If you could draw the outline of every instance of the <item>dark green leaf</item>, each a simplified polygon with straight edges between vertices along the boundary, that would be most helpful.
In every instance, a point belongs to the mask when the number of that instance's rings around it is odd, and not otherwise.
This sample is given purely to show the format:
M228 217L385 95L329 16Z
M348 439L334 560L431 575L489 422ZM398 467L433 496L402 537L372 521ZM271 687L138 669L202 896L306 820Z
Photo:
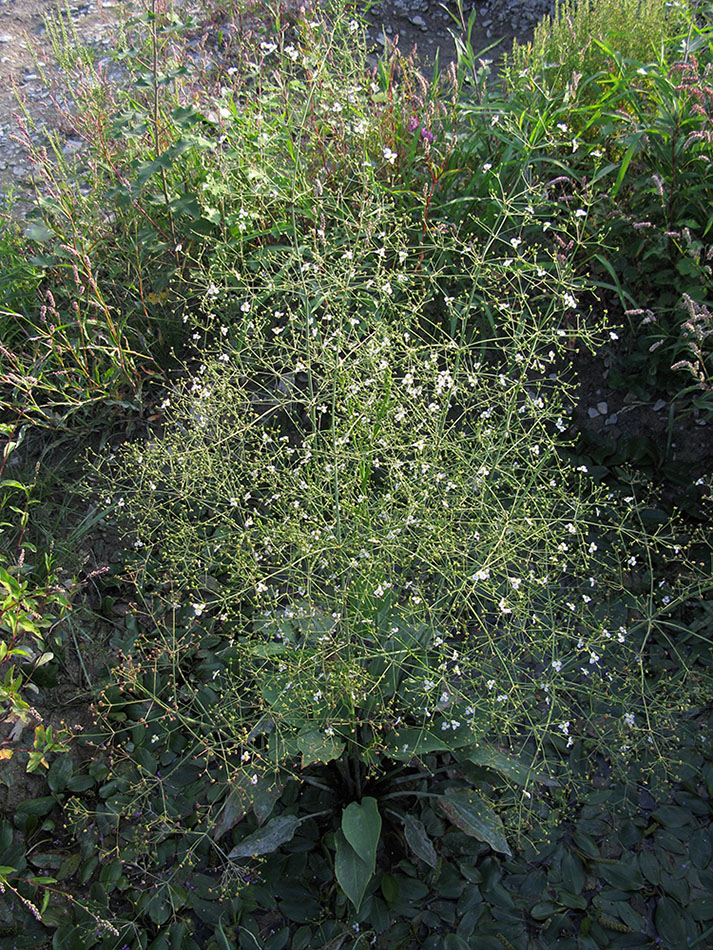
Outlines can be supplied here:
M103 867L99 875L99 880L104 886L107 891L113 890L119 882L122 872L122 861L116 860Z
M271 820L263 827L248 836L231 850L228 856L231 860L265 854L273 852L283 844L291 840L301 821L294 816L282 815Z
M703 830L692 837L690 844L690 852L691 858L695 866L699 869L704 869L709 865L713 856L713 847L710 834L707 830Z
M701 897L692 901L688 907L689 912L694 920L699 921L704 921L713 920L713 897Z
M68 755L63 755L54 760L47 774L47 781L50 789L53 793L57 794L65 790L73 772L73 765L72 761Z
M647 881L656 887L660 883L661 871L661 867L658 861L652 852L646 851L641 851L638 857L639 866L642 874Z
M537 903L531 908L529 913L535 920L542 921L551 917L556 911L555 905L549 901L543 901Z
M580 895L566 890L558 890L557 895L559 902L565 907L573 909L585 910L588 903L586 899Z
M416 856L418 857L431 867L435 868L437 863L437 855L433 843L428 835L422 822L408 815L402 815L401 818L403 822L405 836L407 843Z
M364 797L361 803L352 802L342 811L341 828L345 838L364 863L371 867L373 873L375 866L376 852L381 833L382 820L378 808L376 800L372 797Z
M68 856L61 865L57 873L57 879L60 881L73 876L79 868L81 861L81 856L79 853L75 853Z
M335 861L335 875L341 888L358 911L367 887L373 876L373 869L371 865L363 861L347 840L341 830L337 830L335 837L336 848Z
M429 753L455 750L471 744L473 740L472 730L466 724L462 724L455 729L441 730L436 731L426 728L406 728L395 731L385 737L384 742L384 751L390 758L400 761L408 761L416 756L420 756Z
M42 797L35 799L27 800L20 803L17 807L16 814L39 816L43 816L49 813L56 804L54 797Z
M215 841L219 841L221 837L234 827L245 815L245 809L243 806L244 798L238 791L232 790L229 794L224 804L213 830L213 837Z
M442 944L443 950L469 950L470 945L466 941L456 934L446 934Z
M399 895L399 886L398 882L394 876L386 872L382 877L380 886L383 895L388 904L392 904L395 903Z
M553 779L538 772L530 765L513 756L486 745L479 745L472 748L464 749L458 757L459 761L466 759L476 765L496 771L512 781L524 786L533 781L553 787L557 784Z
M68 780L67 787L71 792L80 792L85 791L92 787L96 784L96 780L88 775L74 775Z
M667 897L663 897L658 900L655 913L655 923L659 936L671 950L677 950L686 946L686 930L682 918L682 908L674 901Z
M686 809L678 806L666 805L657 809L652 813L652 817L658 821L663 826L667 828L680 828L690 823L692 819L691 813Z
M506 840L502 822L493 809L477 792L463 788L455 788L446 790L445 796L438 796L439 806L449 819L462 831L475 838L486 842L496 851L512 856Z
M576 854L568 853L563 857L561 869L564 881L570 891L576 895L581 895L585 882L585 873L583 865L580 859Z
M640 872L637 866L620 861L617 865L603 866L600 870L600 876L604 878L612 887L627 891L638 890L644 886L644 882Z
M345 743L340 741L333 737L326 736L316 728L300 734L297 738L297 745L302 754L302 769L316 762L327 763L339 757L345 748Z

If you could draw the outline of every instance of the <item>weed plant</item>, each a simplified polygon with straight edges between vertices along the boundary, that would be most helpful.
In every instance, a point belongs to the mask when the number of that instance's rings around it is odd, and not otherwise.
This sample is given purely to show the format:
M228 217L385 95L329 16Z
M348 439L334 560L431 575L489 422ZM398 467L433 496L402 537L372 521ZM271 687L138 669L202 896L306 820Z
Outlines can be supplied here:
M57 430L150 408L149 435L88 466L92 501L125 530L125 577L106 582L106 603L119 583L130 605L110 644L112 656L83 745L63 754L46 732L35 736L33 766L47 771L48 794L19 808L14 825L36 843L60 833L73 851L41 858L57 877L34 876L7 823L0 824L0 883L68 948L283 946L488 947L529 939L500 880L499 859L552 863L545 901L541 872L524 874L531 925L559 942L566 913L577 913L578 933L604 947L619 927L652 929L621 897L586 897L584 861L603 858L601 807L631 807L644 786L665 799L676 776L691 797L708 762L701 742L693 766L678 759L681 725L708 701L710 674L708 546L682 519L661 514L637 473L621 470L624 491L605 486L601 470L577 460L571 442L569 365L579 350L618 343L629 327L600 303L604 292L630 310L653 305L661 240L680 279L656 316L664 341L667 363L709 385L709 315L706 235L709 33L682 10L656 22L654 2L624 24L613 6L561 8L548 47L543 32L499 92L464 40L458 70L428 86L410 59L393 50L371 71L359 22L343 10L261 21L212 73L190 58L182 36L193 26L159 5L124 29L118 51L123 89L96 70L90 55L70 58L62 25L52 27L60 55L74 72L78 116L66 117L89 142L84 164L71 171L33 150L44 191L26 236L34 253L13 304L22 332L2 354L7 415ZM626 856L606 880L625 894L658 875L656 929L671 943L706 939L657 869ZM601 36L587 52L604 58L553 96L551 62L594 20ZM7 570L8 618L39 608L38 598ZM576 855L546 843L558 818L576 820ZM679 12L696 58L670 64L668 39L680 31ZM701 834L691 858L691 894L704 885L708 845ZM629 229L651 236L651 258L627 256ZM457 80L470 68L476 96L461 104ZM146 382L159 373L166 391L145 403ZM34 312L23 293L40 284L44 309ZM654 820L694 828L675 808ZM682 329L666 318L683 298ZM83 889L78 900L62 882L72 879Z
M360 131L361 153L343 152L339 176L328 172L307 192L313 157L304 111L297 114L298 136L280 112L269 113L270 87L262 86L260 123L247 124L241 109L224 108L224 142L211 189L223 188L223 214L240 195L234 235L205 267L205 314L187 318L199 347L191 377L167 397L162 438L124 449L102 477L105 503L123 516L136 552L135 585L145 595L146 620L103 703L117 743L130 716L132 747L150 775L159 767L151 746L172 748L166 763L178 775L199 765L216 790L191 826L194 847L180 846L182 870L205 860L208 827L217 821L214 845L252 811L248 833L227 854L234 862L278 850L307 822L332 831L336 879L358 914L375 872L387 815L404 823L392 799L432 797L458 827L502 850L510 849L499 817L464 785L415 787L414 758L450 753L485 794L482 768L508 775L523 786L503 818L514 835L526 833L535 759L551 768L578 743L601 752L621 775L663 764L674 729L665 682L650 690L644 672L644 645L651 632L698 582L691 562L684 582L660 588L655 564L686 547L670 524L645 536L646 505L628 495L622 509L561 453L568 396L555 370L573 345L592 346L608 334L581 311L563 234L581 235L586 211L559 205L553 245L525 241L552 202L522 175L519 194L493 196L493 225L481 217L477 239L466 241L440 218L423 227L429 193L405 215L401 189L393 186L400 152ZM135 772L129 756L118 802L127 854L139 861L178 831L171 807L158 806L156 784ZM273 200L288 208L284 227L265 243L249 228ZM344 110L320 104L330 85L321 81L308 97L308 108L330 117ZM238 189L230 184L258 155L262 167ZM644 564L643 591L630 584L625 569ZM341 127L329 137L330 157L351 128ZM494 741L526 759L503 758ZM156 821L136 821L139 811L156 815Z

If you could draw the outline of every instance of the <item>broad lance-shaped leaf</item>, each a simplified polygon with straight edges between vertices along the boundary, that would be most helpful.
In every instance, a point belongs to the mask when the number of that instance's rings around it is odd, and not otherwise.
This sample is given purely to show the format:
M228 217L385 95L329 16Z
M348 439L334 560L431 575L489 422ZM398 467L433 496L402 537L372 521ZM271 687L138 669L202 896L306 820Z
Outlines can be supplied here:
M487 842L495 851L512 856L507 843L502 822L493 809L478 793L466 788L454 788L447 790L444 796L438 796L438 804L446 816L463 832L479 840Z
M433 844L422 822L408 815L401 815L402 822L403 820L405 836L407 843L416 856L420 858L430 866L435 868L437 864L437 854Z
M403 728L394 731L384 737L384 744L383 751L392 759L403 761L407 761L416 756L424 755L429 753L451 751L473 744L474 738L473 731L466 723L458 721L457 727L453 728L449 720L444 719L443 723L449 728L421 727Z
M270 853L274 851L283 844L291 840L301 820L296 817L282 815L271 820L262 828L249 835L233 848L227 857L230 859L243 858Z
M342 811L341 829L347 841L363 862L371 868L372 874L375 868L376 852L381 833L382 821L375 798L366 796L362 799L361 803L352 802Z
M335 857L335 875L340 886L354 906L357 912L359 909L367 887L374 874L374 867L363 860L346 839L342 831L338 829L335 835L336 852Z
M316 728L300 733L297 738L297 745L302 754L302 769L316 762L327 763L340 756L345 747L344 743L332 737L326 736Z
M487 768L500 773L512 781L524 786L533 781L552 787L558 785L555 780L535 770L532 766L513 756L502 752L486 744L482 744L469 748L464 748L455 755L458 762L469 761L475 765Z

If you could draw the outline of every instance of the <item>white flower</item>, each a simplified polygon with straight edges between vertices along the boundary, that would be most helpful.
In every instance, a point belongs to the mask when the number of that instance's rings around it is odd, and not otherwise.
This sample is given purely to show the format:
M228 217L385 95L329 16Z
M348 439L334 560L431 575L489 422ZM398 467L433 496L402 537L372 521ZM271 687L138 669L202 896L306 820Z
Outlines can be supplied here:
M382 150L383 157L392 165L394 164L397 157L397 153L393 152L390 148L386 147Z
M257 774L253 774L253 775L250 779L250 784L254 786L255 784L256 786L258 782L258 778Z
M490 163L484 163L482 167L483 172L487 172L492 169L492 164Z
M556 672L560 672L562 668L562 661L560 660L554 660L556 661L552 661L551 665L553 669L555 669Z
M249 301L245 301L240 305L240 310L245 313L248 313L251 309L251 305Z
M241 757L241 761L243 762L247 762L249 761L251 757L250 753L247 750L242 753Z
M629 712L624 714L624 719L628 727L632 728L635 723L635 715Z
M495 685L495 680L490 679L492 680L487 681L486 686L489 691L492 691Z
M192 606L193 607L195 616L201 616L206 608L206 603L193 603Z

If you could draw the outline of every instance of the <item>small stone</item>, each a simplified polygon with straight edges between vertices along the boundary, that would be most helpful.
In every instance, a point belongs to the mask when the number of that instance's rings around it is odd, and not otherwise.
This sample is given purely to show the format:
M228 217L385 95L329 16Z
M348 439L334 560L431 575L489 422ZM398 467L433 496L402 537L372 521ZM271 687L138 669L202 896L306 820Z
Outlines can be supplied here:
M426 24L423 18L419 15L414 15L416 16L410 17L410 21L413 25L418 27L422 29L426 29Z
M588 410L588 415L590 419L594 419L599 417L600 413L598 409L591 406Z
M610 426L616 424L618 420L618 414L614 413L605 420L605 426Z
M607 402L603 401L597 403L596 407L601 415L608 415L608 406Z
M651 409L655 412L659 412L662 409L667 405L666 400L662 399L658 399Z
M12 41L14 37L10 34L4 33L0 35L0 43L8 43Z

